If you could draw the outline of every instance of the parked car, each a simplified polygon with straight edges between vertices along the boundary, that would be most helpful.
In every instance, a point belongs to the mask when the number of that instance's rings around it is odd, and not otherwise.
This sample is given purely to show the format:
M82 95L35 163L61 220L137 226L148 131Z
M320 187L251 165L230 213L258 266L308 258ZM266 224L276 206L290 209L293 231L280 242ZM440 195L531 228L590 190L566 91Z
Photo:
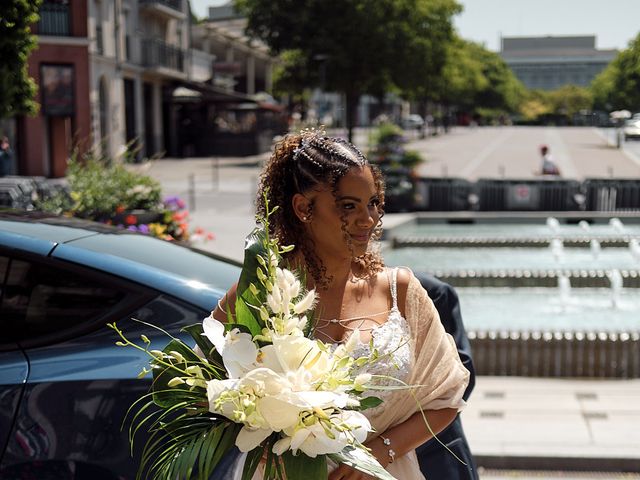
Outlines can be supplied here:
M635 139L640 138L640 116L639 118L635 118L625 121L623 128L623 133L625 141L631 139Z
M401 125L403 129L414 129L421 128L424 124L424 119L420 115L416 114L410 114L409 116L403 117L401 121Z
M132 319L150 322L177 336L181 327L200 322L239 275L240 265L207 253L168 242L90 222L35 213L0 212L0 440L0 478L7 480L31 478L65 480L122 480L135 478L137 463L131 457L127 432L120 429L129 405L149 390L150 379L141 380L136 377L147 361L146 356L130 348L116 347L116 333L105 326L109 322L117 322L130 339L139 339L143 332L152 340L152 348L162 348L168 342L165 335Z

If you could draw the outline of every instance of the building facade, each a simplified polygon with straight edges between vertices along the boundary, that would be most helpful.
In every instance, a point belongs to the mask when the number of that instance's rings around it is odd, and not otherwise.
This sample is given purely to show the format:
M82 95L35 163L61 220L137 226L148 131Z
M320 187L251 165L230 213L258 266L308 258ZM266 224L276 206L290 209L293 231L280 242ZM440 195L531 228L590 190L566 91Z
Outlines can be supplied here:
M17 130L16 148L18 156L16 174L57 177L64 175L69 157L75 148L82 155L89 147L91 114L89 100L89 42L87 28L87 0L44 0L40 10L40 20L32 29L38 36L38 46L31 54L28 60L28 72L38 86L36 100L40 105L40 112L34 117L20 117L16 118Z
M112 159L126 151L137 152L137 157L148 157L165 154L171 145L171 134L173 130L168 113L172 92L190 78L190 72L194 64L202 61L210 67L212 59L190 54L190 18L188 0L89 0L89 16L91 79L91 98L93 146Z
M40 22L32 28L38 36L38 47L29 58L29 73L39 85L37 100L42 108L36 117L15 118L15 122L3 122L3 131L15 132L12 142L18 155L16 173L23 175L64 176L69 156L76 150L81 156L90 150L107 159L117 159L126 153L137 159L162 155L183 156L214 154L221 144L212 142L213 129L219 137L235 137L221 152L227 154L250 154L256 149L264 151L271 139L269 120L275 111L264 93L252 98L255 93L271 91L271 70L274 61L264 45L252 43L237 30L237 18L212 28L209 22L193 25L188 0L44 0L40 10ZM215 125L229 125L234 118L247 130L247 136L221 130ZM259 144L244 151L238 149L255 141L260 136ZM193 134L203 128L202 135ZM268 108L256 108L259 103Z
M618 50L597 50L595 46L596 36L548 36L546 37L502 37L501 42L501 48L500 55L516 76L527 88L533 89L552 90L570 84L586 87L617 55Z

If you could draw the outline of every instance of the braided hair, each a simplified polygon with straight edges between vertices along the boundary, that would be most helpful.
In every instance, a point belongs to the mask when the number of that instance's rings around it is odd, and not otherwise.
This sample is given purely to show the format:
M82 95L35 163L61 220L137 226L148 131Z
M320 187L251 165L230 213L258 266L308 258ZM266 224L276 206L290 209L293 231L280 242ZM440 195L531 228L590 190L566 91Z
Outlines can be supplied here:
M381 219L383 215L384 197L384 184L382 175L377 167L371 165L359 149L343 139L323 136L323 132L315 130L305 130L299 134L289 134L276 144L273 153L262 171L256 201L256 213L261 216L266 216L265 194L271 208L275 206L279 207L270 217L270 233L283 245L295 244L296 248L285 256L286 261L298 251L303 255L307 270L319 288L328 287L332 279L327 277L326 269L315 252L313 241L307 236L303 225L294 212L292 199L296 193L302 194L316 187L328 187L337 199L337 185L340 179L353 168L369 167L372 172L379 200L378 209ZM360 270L355 274L362 279L373 275L382 269L383 263L379 253L370 248L366 253L353 258ZM342 233L351 249L349 237L346 230L346 218L342 218ZM374 231L373 239L378 241L382 232L380 220ZM308 215L313 215L313 203L312 205Z

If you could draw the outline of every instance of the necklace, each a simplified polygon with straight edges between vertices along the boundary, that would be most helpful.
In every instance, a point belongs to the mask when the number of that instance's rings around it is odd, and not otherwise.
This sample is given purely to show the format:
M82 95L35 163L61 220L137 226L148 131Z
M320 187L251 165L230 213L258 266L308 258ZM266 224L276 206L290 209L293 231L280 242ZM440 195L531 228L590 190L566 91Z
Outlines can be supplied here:
M349 330L355 330L346 324L355 320L365 320L365 317L361 316L357 316L355 317L346 318L340 319L335 318L329 319L325 319L319 318L317 322L315 327L316 329L325 327L332 324L338 324ZM391 309L368 315L366 317L375 317L383 314L387 314L391 312Z

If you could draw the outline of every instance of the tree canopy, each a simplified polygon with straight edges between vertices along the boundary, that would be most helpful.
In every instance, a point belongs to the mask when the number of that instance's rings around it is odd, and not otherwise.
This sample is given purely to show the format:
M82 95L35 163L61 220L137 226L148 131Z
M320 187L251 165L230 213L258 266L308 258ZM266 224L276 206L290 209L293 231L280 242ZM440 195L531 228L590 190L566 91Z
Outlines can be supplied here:
M36 45L36 37L31 33L30 26L38 20L38 12L41 0L10 0L3 3L0 15L0 118L4 118L18 114L34 114L37 110L37 104L34 100L37 88L34 81L29 77L27 70L27 63L29 54Z
M591 87L596 107L608 110L626 109L632 111L640 111L640 32L629 44L628 48L620 52L612 62L592 82Z
M248 17L248 34L262 40L277 54L293 50L298 53L289 57L290 68L305 70L281 75L289 81L303 82L308 86L322 86L323 90L341 92L346 96L347 124L350 135L355 124L355 112L360 95L367 93L379 95L393 87L409 88L411 83L436 76L444 65L446 46L453 33L452 17L460 8L454 0L336 0L329 2L325 0L236 0L236 7Z

